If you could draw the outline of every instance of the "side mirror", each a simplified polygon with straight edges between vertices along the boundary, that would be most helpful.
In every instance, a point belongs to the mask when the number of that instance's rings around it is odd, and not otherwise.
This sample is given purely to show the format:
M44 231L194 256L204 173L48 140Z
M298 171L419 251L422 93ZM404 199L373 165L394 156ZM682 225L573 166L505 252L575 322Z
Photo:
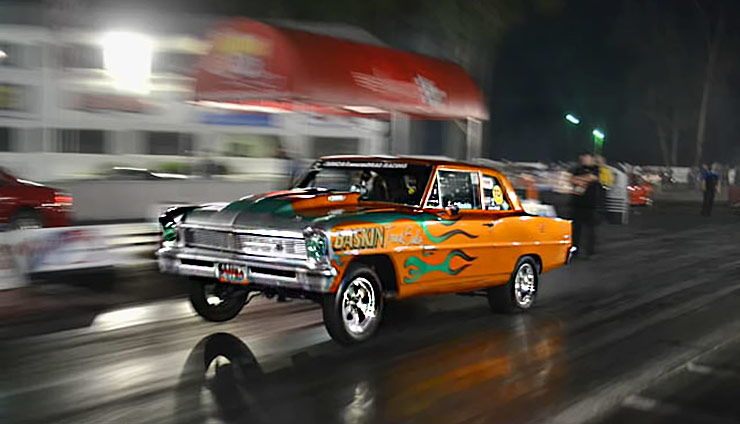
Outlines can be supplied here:
M448 215L455 216L459 214L460 209L458 205L452 204L448 204L445 208L445 210Z

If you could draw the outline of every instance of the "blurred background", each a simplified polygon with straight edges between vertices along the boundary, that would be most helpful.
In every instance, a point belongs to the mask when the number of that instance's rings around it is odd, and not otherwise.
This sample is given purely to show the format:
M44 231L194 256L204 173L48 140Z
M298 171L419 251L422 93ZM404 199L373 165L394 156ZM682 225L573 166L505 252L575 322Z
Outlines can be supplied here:
M298 422L361 422L585 422L614 408L602 422L738 422L740 283L737 243L739 210L740 111L740 3L736 0L293 0L40 0L0 2L0 359L8 383L0 394L0 422L38 423L59 422ZM510 178L530 214L569 217L572 172L582 152L600 153L598 172L604 191L604 225L598 225L598 255L548 273L541 303L527 315L491 316L478 297L444 296L390 306L383 335L360 349L342 349L330 343L317 306L299 301L271 303L259 298L245 315L217 327L194 316L181 278L160 273L154 255L162 240L156 218L167 206L230 201L247 195L286 188L311 162L324 155L422 155L473 161L500 169ZM271 51L244 30L240 40L214 37L236 16L282 49ZM717 176L717 206L712 216L699 216L706 175ZM220 86L202 82L241 83L250 96L235 100ZM374 104L356 104L347 94L364 93L374 91ZM285 93L268 91L284 77L290 80Z
M0 31L0 165L12 175L56 187L73 197L71 221L84 223L152 219L161 204L223 200L245 193L284 187L311 160L327 154L422 154L456 158L487 157L503 168L533 168L541 190L556 184L557 174L568 169L581 151L598 150L619 170L643 180L682 199L697 199L699 164L713 163L726 186L734 184L735 167L740 157L732 111L736 109L734 51L738 36L726 24L738 11L733 2L679 5L666 10L654 2L617 1L604 5L575 0L494 1L471 5L448 1L430 3L415 1L358 3L326 0L309 4L285 1L258 4L251 2L125 2L63 0L55 1L2 2ZM480 87L491 119L483 120L480 145L473 150L466 144L466 122L458 120L413 119L402 122L402 137L389 117L346 116L301 110L223 110L194 103L196 66L209 49L207 32L228 16L248 16L290 28L378 46L387 46L459 63ZM208 191L192 179L211 179Z
M510 177L530 214L569 217L570 175L580 152L600 152L612 177L606 201L611 223L622 224L656 201L697 203L702 197L701 165L707 164L718 176L719 203L740 204L735 174L740 152L735 118L738 34L730 24L740 12L735 2L689 2L666 8L659 2L616 1L603 4L580 0L502 0L467 3L452 1L315 2L161 1L49 0L0 3L0 226L7 228L69 227L71 232L46 230L20 252L43 252L47 257L71 240L119 248L126 256L107 255L115 262L149 260L158 240L155 218L167 206L222 201L288 187L313 160L328 154L409 154L477 161L500 169ZM257 21L266 23L274 50L265 56L256 38L229 39L229 18L249 17L250 31L263 31ZM44 267L39 255L23 254L31 270L59 269L67 266ZM220 101L224 89L248 80L252 86L240 86L239 97ZM291 80L283 94L263 90L281 78ZM68 252L58 254L61 262L80 261ZM323 47L312 44L314 35L325 36ZM355 79L348 90L343 72ZM353 103L366 89L374 93ZM222 48L234 56L218 57ZM318 59L324 68L310 68ZM280 60L292 65L282 70Z

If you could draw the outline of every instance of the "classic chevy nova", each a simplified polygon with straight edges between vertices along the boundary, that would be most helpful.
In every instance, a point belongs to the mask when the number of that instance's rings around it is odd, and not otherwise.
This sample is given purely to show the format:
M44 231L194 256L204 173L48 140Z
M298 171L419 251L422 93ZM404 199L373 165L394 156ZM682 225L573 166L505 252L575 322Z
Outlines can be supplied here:
M537 294L540 274L566 264L574 251L569 220L532 216L524 212L511 184L500 172L487 167L451 161L401 157L371 156L336 156L319 159L292 190L248 196L231 203L171 208L159 218L163 228L163 242L158 254L161 271L192 277L191 301L195 311L208 321L225 321L235 317L256 292L268 297L312 299L321 305L328 334L343 344L362 342L374 334L382 317L384 302L416 296L447 293L485 293L494 312L514 312L531 308Z

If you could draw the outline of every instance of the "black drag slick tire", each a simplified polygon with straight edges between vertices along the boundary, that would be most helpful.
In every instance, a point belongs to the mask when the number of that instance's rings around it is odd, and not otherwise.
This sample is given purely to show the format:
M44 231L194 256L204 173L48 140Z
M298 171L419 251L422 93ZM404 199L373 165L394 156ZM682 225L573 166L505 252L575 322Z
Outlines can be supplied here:
M488 289L487 294L489 305L494 313L514 313L524 311L531 308L536 298L539 282L538 267L535 261L530 257L525 256L519 259L509 280L506 284L494 287Z
M339 288L336 293L323 295L322 304L323 317L326 329L332 338L339 343L345 345L352 345L366 341L376 333L381 320L384 305L382 287L376 273L370 268L361 264L351 264L347 270Z
M245 304L249 292L244 288L239 286L222 283L215 280L192 280L190 288L190 301L193 307L198 314L207 321L220 322L231 320L238 315Z

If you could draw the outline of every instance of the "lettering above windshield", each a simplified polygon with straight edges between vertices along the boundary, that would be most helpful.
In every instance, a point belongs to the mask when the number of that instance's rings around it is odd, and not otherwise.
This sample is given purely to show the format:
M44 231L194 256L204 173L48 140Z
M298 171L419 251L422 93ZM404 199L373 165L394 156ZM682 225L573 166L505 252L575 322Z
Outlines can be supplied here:
M394 169L405 169L408 167L408 163L400 162L372 162L350 161L327 161L323 163L323 166L328 167L356 168L371 168Z

